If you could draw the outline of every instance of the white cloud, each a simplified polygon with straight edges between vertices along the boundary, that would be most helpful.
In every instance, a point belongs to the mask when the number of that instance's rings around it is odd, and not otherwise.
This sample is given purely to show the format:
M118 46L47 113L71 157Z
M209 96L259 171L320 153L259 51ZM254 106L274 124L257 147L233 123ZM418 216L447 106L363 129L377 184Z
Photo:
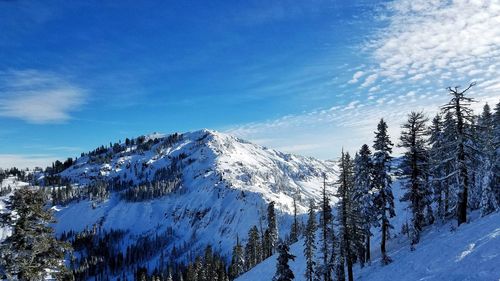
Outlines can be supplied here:
M358 82L360 78L364 75L364 72L362 71L356 71L353 76L351 80L347 82L350 84L353 84Z
M345 150L352 152L359 150L360 146L365 143L371 145L373 140L373 133L381 117L388 122L391 139L397 143L401 123L411 109L416 110L423 110L432 116L438 108L430 101L403 101L399 102L392 99L385 103L386 99L373 102L378 106L362 106L333 107L327 110L318 110L303 114L291 115L281 118L258 123L245 124L227 129L226 132L257 143L286 152L294 153L326 159L334 159L339 155L343 146Z
M450 84L460 83L464 84L472 79L497 75L496 69L500 64L500 7L500 2L487 0L438 0L428 1L400 0L388 4L387 15L383 19L389 18L387 27L382 29L367 46L371 50L375 65L370 67L370 72L389 79L389 81L420 85L424 80L435 85L439 89ZM482 88L480 82L477 88Z
M345 110L353 109L357 107L357 105L361 102L357 101L353 101L349 103L344 109Z
M380 88L380 86L374 86L370 88L369 91L371 93L379 90Z
M362 88L367 87L372 84L377 80L378 76L378 74L372 74L368 76L365 80L361 86Z
M48 123L55 123L67 121L71 118L70 113L78 110L85 102L85 96L83 90L70 83L61 77L52 73L46 73L33 70L26 70L24 71L12 71L4 73L0 73L0 86L2 87L0 91L0 116L21 119L28 122L41 124Z

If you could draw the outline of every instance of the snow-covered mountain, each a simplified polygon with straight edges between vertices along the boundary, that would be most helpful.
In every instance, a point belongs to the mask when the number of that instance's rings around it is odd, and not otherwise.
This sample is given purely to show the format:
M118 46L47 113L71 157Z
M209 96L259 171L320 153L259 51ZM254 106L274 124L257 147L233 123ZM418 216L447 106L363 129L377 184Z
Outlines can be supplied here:
M120 191L112 191L108 199L96 203L87 199L72 202L65 206L56 206L57 223L55 227L58 234L70 231L80 231L98 224L104 229L124 230L127 234L123 245L132 244L141 237L170 233L172 237L164 250L170 251L173 247L182 248L185 254L199 252L208 244L225 255L229 254L238 236L245 241L250 226L259 225L261 218L265 217L267 204L273 200L276 206L281 237L288 234L291 220L293 196L297 198L298 212L305 213L308 200L319 197L324 173L329 181L335 178L334 163L284 153L256 145L228 135L208 130L166 136L155 134L139 138L83 155L58 175L81 187L99 182L122 182ZM174 173L179 176L180 182L166 194L153 199L132 201L124 198L123 193L140 185L149 186L168 177L164 174Z

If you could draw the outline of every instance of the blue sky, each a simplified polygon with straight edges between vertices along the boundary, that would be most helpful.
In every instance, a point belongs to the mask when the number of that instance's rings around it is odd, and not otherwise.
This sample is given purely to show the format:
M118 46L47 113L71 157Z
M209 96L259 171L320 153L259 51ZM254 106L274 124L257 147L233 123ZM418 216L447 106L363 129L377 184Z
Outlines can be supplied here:
M325 159L336 157L343 146L353 151L366 142L371 143L376 121L382 117L387 118L395 141L402 120L409 110L422 109L431 114L447 99L446 85L464 85L473 79L479 82L473 94L482 102L497 103L500 90L500 30L500 4L495 1L413 1L405 0L383 1L181 1L85 1L0 1L0 167L46 165L55 159L78 155L99 145L156 131L166 133L209 128L233 134L269 147Z

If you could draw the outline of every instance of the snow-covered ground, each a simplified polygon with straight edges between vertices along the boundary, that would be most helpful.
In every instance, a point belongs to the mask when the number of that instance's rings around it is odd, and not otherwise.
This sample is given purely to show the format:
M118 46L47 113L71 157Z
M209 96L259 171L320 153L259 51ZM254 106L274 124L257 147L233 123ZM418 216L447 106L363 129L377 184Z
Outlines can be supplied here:
M372 243L372 264L360 269L360 265L355 265L354 276L356 280L376 281L381 280L473 280L496 281L500 280L500 213L495 213L480 219L477 213L471 213L472 221L457 228L454 221L443 224L438 223L424 230L420 243L416 246L416 250L411 251L407 237L400 234L401 226L406 219L405 205L398 200L401 194L400 183L396 181L393 188L395 196L396 210L397 216L391 221L395 227L392 233L397 235L388 241L388 252L394 261L385 267L380 264L380 257L378 229L374 229L375 234ZM236 281L271 281L276 269L276 254L240 277ZM304 280L305 264L303 252L303 240L291 245L291 253L296 256L295 261L291 261L290 265L295 275L295 280Z
M449 224L435 227L425 232L420 243L414 251L410 251L406 239L402 241L392 241L399 245L394 247L391 253L394 262L382 268L376 260L371 266L356 271L359 280L481 280L488 280L495 281L500 280L500 213L495 213L483 218L477 218L470 223L462 225L452 232Z

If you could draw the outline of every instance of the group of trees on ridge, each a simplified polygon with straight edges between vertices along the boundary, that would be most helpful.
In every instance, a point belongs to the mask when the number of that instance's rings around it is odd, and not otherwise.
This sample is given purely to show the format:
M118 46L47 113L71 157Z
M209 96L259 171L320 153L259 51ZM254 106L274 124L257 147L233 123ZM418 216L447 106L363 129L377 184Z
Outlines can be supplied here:
M353 157L344 150L339 160L339 177L336 184L338 202L333 213L326 189L326 178L320 202L310 202L306 227L300 228L304 243L305 277L307 281L354 280L353 264L358 262L362 266L371 262L371 252L370 238L377 227L381 233L381 264L389 264L392 260L386 252L386 242L393 227L390 221L395 216L394 199L391 186L393 174L401 180L404 193L400 200L407 203L411 220L403 225L402 233L408 235L411 250L415 249L420 240L420 235L424 228L434 223L455 219L458 226L468 221L468 211L477 210L484 216L499 210L500 194L500 101L493 112L487 103L480 115L474 115L470 105L475 101L465 94L474 84L464 89L448 88L452 98L432 120L431 125L423 112L411 112L402 127L401 135L397 146L405 150L399 161L393 161L392 150L395 144L389 139L387 123L382 119L378 124L373 145L373 153L365 143ZM293 257L285 246L296 240L276 242L280 247L275 280L286 281L295 277L286 263ZM234 250L232 258L242 264L241 268L247 270L256 265L253 258L249 261L234 257L242 254ZM247 243L259 239L251 229ZM315 216L319 212L319 223Z

